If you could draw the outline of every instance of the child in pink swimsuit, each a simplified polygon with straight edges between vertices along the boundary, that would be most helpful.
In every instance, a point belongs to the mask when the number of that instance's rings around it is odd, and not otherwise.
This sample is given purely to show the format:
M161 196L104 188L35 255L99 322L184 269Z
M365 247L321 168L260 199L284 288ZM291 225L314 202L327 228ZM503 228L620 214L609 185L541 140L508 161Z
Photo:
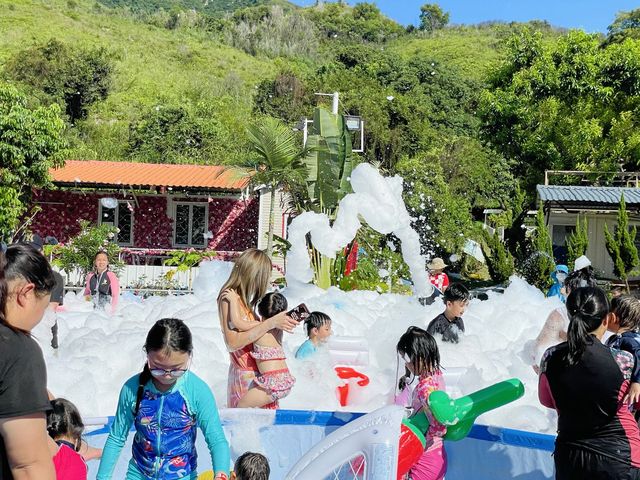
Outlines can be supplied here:
M418 377L418 383L413 391L411 404L414 415L423 409L430 423L426 436L426 448L420 459L413 465L408 474L409 480L440 480L444 478L447 468L447 459L443 441L446 431L446 427L437 421L432 414L428 404L428 399L431 393L437 390L445 390L445 385L441 371L439 350L435 339L423 329L416 327L409 327L406 333L402 335L397 345L397 353L403 357L407 369L413 376Z
M295 379L291 374L286 363L286 357L282 345L282 330L273 329L253 343L253 350L250 354L256 361L260 374L253 380L253 384L247 393L238 403L238 407L260 407L279 400L287 396L295 383ZM288 305L285 297L279 293L275 292L265 295L258 305L258 312L263 319L270 318L281 312L286 311ZM255 325L255 321L250 321L246 316L239 321L234 321L234 327L241 331L249 330Z

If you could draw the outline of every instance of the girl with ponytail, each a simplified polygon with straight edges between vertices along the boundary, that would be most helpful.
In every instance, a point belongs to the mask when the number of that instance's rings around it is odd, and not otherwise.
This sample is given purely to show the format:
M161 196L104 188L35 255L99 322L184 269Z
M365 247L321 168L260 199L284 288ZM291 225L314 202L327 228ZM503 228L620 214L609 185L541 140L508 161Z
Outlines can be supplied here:
M126 476L126 480L140 480L151 478L166 480L197 479L196 425L202 430L211 455L216 480L228 479L230 457L228 444L221 426L215 400L209 387L189 369L193 349L191 332L182 320L168 318L157 321L148 333L144 347L147 358L141 373L135 375L128 380L121 390L115 419L105 446L96 480L107 480L113 477L115 465L133 424L136 431L133 441L132 452Z
M583 478L593 480L640 479L640 432L633 416L624 400L629 390L634 358L630 353L607 347L600 342L612 319L606 294L597 287L582 287L571 291L566 303L570 321L567 333L567 341L547 349L541 361L538 394L542 404L558 411L558 435L556 441L554 456L556 479L563 480Z

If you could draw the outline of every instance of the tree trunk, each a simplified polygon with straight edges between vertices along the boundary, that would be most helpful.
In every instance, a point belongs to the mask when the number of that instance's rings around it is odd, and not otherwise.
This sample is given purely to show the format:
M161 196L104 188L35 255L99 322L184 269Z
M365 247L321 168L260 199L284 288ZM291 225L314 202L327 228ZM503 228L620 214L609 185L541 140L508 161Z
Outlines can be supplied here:
M272 259L273 241L274 217L274 208L276 187L273 185L271 185L271 194L270 196L271 200L269 214L268 242L267 245L267 255Z

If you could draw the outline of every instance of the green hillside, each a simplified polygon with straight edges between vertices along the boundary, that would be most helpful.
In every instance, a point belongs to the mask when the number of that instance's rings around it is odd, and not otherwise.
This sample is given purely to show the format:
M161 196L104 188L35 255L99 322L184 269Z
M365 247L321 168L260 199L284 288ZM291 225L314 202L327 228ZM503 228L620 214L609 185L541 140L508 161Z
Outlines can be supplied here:
M176 9L193 9L205 13L216 15L232 12L241 8L252 7L263 5L271 5L275 4L292 9L295 6L285 0L99 0L99 3L107 7L127 7L135 11L152 12L159 9L163 9L169 11Z

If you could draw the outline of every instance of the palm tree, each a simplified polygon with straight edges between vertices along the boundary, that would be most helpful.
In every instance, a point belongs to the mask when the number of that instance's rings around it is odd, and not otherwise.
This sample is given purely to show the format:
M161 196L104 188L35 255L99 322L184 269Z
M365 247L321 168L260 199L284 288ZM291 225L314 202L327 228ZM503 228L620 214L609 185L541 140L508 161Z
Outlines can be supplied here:
M307 177L307 168L302 159L307 156L309 150L301 146L298 138L292 129L279 120L271 117L265 117L248 127L248 138L258 158L252 163L257 172L252 179L253 185L265 185L270 188L271 194L267 250L267 254L271 257L273 248L274 211L275 193L279 187L289 191L304 184Z

